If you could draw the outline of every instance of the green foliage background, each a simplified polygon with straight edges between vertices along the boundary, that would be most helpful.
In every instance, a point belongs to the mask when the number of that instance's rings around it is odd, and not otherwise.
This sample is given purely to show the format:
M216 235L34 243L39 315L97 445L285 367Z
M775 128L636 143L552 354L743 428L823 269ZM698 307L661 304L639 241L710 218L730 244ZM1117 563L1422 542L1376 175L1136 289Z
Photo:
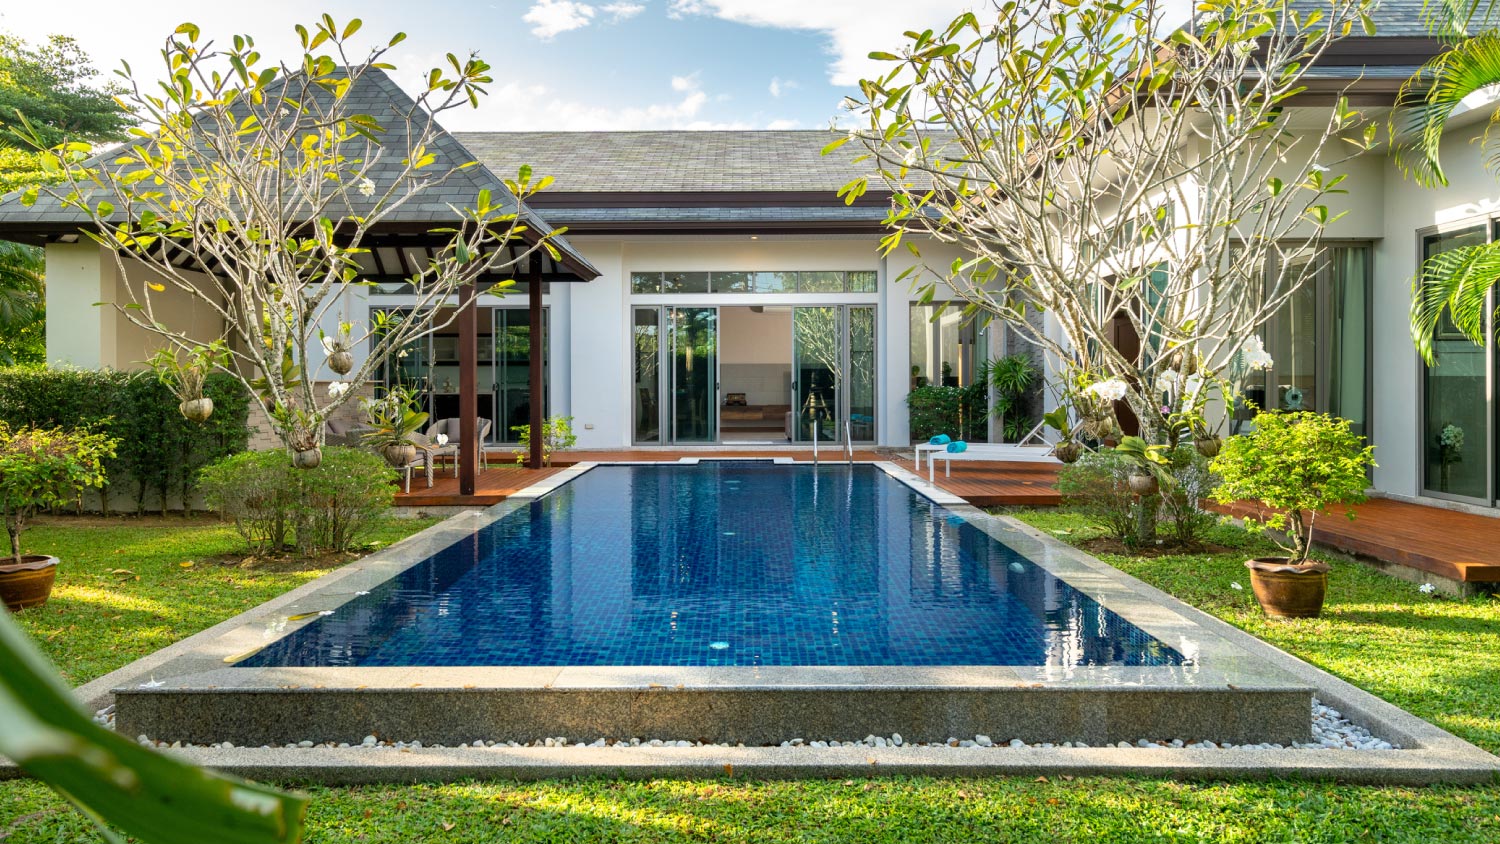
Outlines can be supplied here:
M13 368L0 369L0 420L16 425L71 428L90 427L118 440L117 457L106 465L110 486L118 493L123 486L134 498L136 512L144 512L147 495L154 492L163 504L176 495L188 500L195 488L199 471L205 466L228 455L244 451L248 443L249 396L238 382L223 373L208 377L204 394L215 402L214 414L204 423L188 422L177 409L178 401L152 373L108 370Z

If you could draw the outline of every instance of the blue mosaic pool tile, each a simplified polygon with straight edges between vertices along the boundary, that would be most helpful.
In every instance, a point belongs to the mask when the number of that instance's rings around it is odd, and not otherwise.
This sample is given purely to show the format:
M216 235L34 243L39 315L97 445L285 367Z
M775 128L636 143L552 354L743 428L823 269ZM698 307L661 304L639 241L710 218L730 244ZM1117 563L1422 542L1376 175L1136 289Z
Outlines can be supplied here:
M241 662L240 666L891 665L1168 665L1185 661L1178 653L947 510L868 465L822 467L708 462L697 465L601 466L510 514Z

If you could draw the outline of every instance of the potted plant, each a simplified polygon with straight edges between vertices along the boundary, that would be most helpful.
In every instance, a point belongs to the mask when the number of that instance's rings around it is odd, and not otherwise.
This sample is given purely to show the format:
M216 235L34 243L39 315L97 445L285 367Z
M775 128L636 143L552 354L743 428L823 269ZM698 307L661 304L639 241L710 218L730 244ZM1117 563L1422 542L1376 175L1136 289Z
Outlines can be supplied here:
M1116 452L1125 457L1131 465L1131 472L1127 480L1132 492L1139 496L1153 495L1159 491L1163 483L1170 484L1172 480L1168 471L1170 466L1169 447L1161 444L1149 444L1140 436L1126 435L1115 448Z
M185 418L195 422L204 422L212 415L213 402L203 394L206 377L221 360L224 348L220 340L211 344L191 349L184 354L176 348L161 348L147 362L161 381L179 400L179 410Z
M338 375L348 374L353 369L354 359L352 353L352 324L340 321L337 333L333 335L326 335L320 330L319 334L329 368Z
M0 600L12 611L41 605L46 602L55 579L57 558L43 554L22 555L20 537L28 522L39 508L72 503L85 487L102 488L106 482L102 462L115 455L115 441L100 433L28 427L14 428L0 422L0 509L10 541L10 552L4 564L0 564Z
M419 411L414 392L404 387L393 387L383 397L365 402L364 407L372 430L363 437L364 442L377 450L393 468L404 466L414 461L417 447L412 437L426 425L430 414Z
M1260 531L1271 529L1286 535L1287 544L1278 543L1288 556L1247 560L1255 596L1267 615L1285 618L1315 617L1321 613L1330 566L1308 558L1316 518L1328 506L1363 502L1374 449L1350 429L1349 420L1310 412L1258 413L1253 421L1254 431L1228 439L1210 467L1222 480L1210 496L1218 502L1255 501L1262 506L1262 514L1244 519L1247 528Z
M1058 432L1059 440L1053 448L1053 453L1063 464L1071 464L1076 462L1082 454L1082 446L1074 440L1075 432L1070 420L1069 408L1064 404L1043 415L1043 423Z

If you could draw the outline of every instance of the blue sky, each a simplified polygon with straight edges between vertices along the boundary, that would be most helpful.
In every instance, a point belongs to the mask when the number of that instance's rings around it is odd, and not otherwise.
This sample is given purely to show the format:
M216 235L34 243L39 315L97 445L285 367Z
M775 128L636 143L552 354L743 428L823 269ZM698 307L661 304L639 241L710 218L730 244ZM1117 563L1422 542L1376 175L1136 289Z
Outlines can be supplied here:
M11 1L0 7L0 29L33 41L54 32L76 36L101 69L112 70L127 59L140 76L158 76L160 42L185 18L213 37L250 33L269 58L288 58L295 44L292 26L326 11L341 22L357 15L372 40L403 30L409 37L391 56L400 82L414 79L448 52L477 51L494 66L495 83L480 110L449 113L442 122L455 130L612 129L823 128L837 115L840 99L854 91L858 79L879 69L865 57L872 50L899 47L902 31L943 25L975 0L500 0L472 2L391 0L244 3L209 0L168 8L167 4L137 4L124 14L118 2L72 2L61 15L55 3Z

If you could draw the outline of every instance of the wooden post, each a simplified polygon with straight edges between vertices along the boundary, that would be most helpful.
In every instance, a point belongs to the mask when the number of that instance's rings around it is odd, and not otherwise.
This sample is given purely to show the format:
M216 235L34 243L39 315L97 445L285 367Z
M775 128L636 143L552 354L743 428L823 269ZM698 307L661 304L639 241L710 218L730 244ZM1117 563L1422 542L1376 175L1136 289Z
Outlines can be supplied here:
M460 313L458 318L459 336L459 385L460 441L458 450L459 470L459 490L461 495L470 496L475 495L479 462L482 458L482 445L478 437L477 360L477 310L474 304L476 286L469 284L461 288L459 301Z
M529 400L530 452L527 466L532 469L543 469L543 435L545 392L543 362L544 358L542 292L542 282L539 275L533 273L528 280L529 329L529 380L530 396Z

